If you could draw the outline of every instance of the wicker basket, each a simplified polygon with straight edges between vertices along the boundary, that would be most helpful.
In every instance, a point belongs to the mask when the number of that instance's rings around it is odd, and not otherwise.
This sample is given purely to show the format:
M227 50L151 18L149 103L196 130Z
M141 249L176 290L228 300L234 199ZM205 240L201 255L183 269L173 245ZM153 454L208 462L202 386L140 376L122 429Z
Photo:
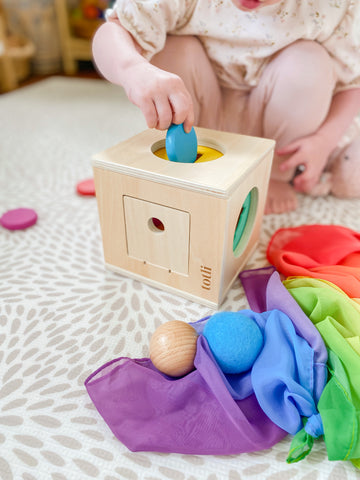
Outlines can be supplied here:
M18 81L21 81L27 78L30 74L31 69L30 68L31 64L30 63L31 58L34 56L35 51L35 47L33 43L29 40L21 36L17 35L10 35L7 39L7 51L9 55L13 62L15 73Z

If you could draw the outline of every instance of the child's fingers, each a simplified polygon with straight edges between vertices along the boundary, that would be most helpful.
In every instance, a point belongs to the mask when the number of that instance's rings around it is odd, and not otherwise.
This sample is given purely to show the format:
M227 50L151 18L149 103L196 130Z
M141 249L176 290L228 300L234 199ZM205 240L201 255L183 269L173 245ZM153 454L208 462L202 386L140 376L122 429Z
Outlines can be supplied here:
M303 192L305 193L308 192L315 186L316 182L317 181L313 181L313 179L309 177L304 173L305 174L301 174L294 178L293 184L296 191Z
M295 154L291 156L287 159L280 163L279 168L280 171L284 171L297 168L299 165L304 164L302 157L299 153L299 155Z
M140 108L144 116L148 128L156 128L158 121L158 114L154 103L151 98L150 100L144 101L140 106Z
M163 97L161 96L155 100L155 106L157 113L157 121L156 128L160 130L164 130L169 128L169 127L173 121L173 113L171 105L167 97Z
M184 121L184 129L186 133L188 133L190 132L192 127L194 124L194 115L193 110L192 108L188 115Z
M300 192L307 193L308 193L313 189L318 182L318 180L316 176L308 170L304 170L303 173L301 173L294 178L293 183L294 189Z
M275 153L280 156L289 155L296 152L298 150L299 146L297 142L293 142L281 148L277 149L276 149Z
M174 95L170 95L170 101L172 108L173 113L173 117L172 121L176 124L184 124L184 129L186 133L189 133L193 125L194 121L194 117L193 106L190 95L186 93L181 93Z

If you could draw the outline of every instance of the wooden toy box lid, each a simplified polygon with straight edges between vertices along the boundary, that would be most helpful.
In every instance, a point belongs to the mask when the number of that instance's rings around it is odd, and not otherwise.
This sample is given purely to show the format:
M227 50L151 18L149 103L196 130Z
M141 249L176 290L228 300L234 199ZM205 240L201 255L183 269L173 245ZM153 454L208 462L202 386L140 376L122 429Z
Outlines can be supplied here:
M196 127L198 144L220 150L224 155L216 160L192 164L171 162L157 157L153 152L160 148L165 146L165 132L156 130L147 130L128 139L95 155L93 159L93 166L112 171L160 183L226 198L230 195L250 172L271 153L275 145L273 140L247 136ZM271 162L272 155L265 160Z

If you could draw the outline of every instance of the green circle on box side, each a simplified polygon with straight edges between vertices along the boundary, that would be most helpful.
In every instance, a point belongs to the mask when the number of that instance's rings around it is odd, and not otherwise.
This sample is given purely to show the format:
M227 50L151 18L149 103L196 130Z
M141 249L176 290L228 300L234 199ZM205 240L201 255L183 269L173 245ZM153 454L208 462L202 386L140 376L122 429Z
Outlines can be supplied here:
M193 127L189 133L184 132L183 124L178 125L172 124L167 131L165 143L166 153L170 161L182 163L194 163L197 157L197 135Z
M252 230L253 225L255 221L258 199L258 191L255 186L248 194L243 204L239 215L234 234L233 241L233 254L237 257L241 255L246 246Z

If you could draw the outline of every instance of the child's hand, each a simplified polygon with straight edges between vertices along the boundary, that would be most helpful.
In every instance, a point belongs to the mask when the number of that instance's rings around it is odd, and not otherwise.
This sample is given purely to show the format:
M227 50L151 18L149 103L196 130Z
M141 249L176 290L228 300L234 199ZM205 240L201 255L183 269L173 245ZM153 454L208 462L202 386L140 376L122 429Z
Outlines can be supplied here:
M301 165L303 171L296 176L293 181L294 187L297 191L306 193L310 192L319 181L332 149L325 136L316 133L312 135L298 139L284 147L275 151L278 156L290 156L280 164L280 170L283 171L290 169L295 169Z
M180 77L174 74L167 72L156 67L145 60L130 65L123 74L123 86L130 101L141 109L149 128L156 128L162 130L167 129L172 123L179 124L184 123L184 129L188 133L193 125L194 121L194 117L193 104L189 93Z
M105 23L98 29L93 39L92 48L94 59L99 70L106 79L115 84L122 85L130 101L140 108L143 113L149 128L167 129L171 123L179 124L184 123L185 132L190 132L194 122L194 113L191 97L180 77L155 67L146 60L142 54L142 50L128 31L116 20Z

